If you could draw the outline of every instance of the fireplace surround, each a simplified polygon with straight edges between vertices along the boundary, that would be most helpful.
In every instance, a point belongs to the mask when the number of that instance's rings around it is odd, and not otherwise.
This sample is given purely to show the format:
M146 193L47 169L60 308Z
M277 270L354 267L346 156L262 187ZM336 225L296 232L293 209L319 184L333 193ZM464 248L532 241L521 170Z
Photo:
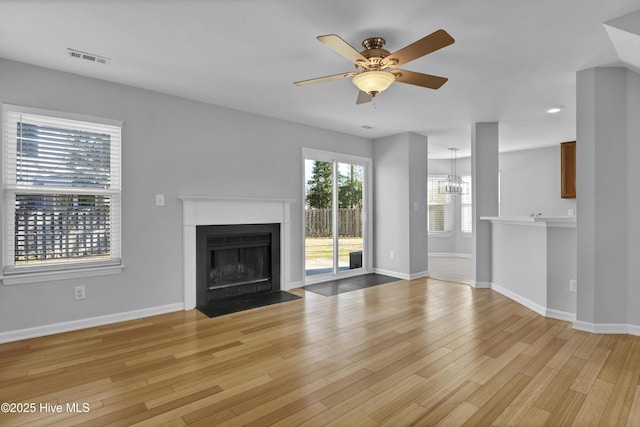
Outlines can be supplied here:
M279 224L280 242L280 280L280 290L284 291L289 290L290 284L291 240L290 213L291 199L253 198L244 198L189 195L178 196L183 204L183 283L184 305L185 310L196 308L197 280L197 255L196 232L197 226L249 224Z

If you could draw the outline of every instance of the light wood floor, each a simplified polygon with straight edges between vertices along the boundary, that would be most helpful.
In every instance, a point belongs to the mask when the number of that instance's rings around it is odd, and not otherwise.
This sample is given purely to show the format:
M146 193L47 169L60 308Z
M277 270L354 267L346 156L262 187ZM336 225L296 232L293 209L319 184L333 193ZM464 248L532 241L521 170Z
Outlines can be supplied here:
M33 403L39 406L34 414L0 414L0 425L164 425L335 426L476 425L577 425L640 426L640 337L621 335L593 335L573 330L569 323L544 318L490 290L426 279L388 284L327 298L308 292L303 299L210 320L196 311L180 312L112 325L0 345L0 402ZM66 413L66 404L87 404L87 413ZM63 405L63 413L41 412L39 404Z

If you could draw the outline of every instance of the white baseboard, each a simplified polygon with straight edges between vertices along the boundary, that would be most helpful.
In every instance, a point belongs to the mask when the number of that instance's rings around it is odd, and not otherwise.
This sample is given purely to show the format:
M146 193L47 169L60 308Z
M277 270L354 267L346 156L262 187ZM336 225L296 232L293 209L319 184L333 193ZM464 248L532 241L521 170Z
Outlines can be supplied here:
M640 325L627 325L627 330L629 335L633 335L640 336Z
M428 270L420 272L408 274L382 269L376 268L372 271L376 274L379 274L397 278L403 280L413 280L429 276Z
M532 301L512 291L494 283L491 283L491 289L515 301L524 306L545 317L570 322L575 322L577 316L573 313L567 312L546 307Z
M627 324L628 329L628 333L631 335L640 336L640 325Z
M470 286L477 288L489 288L503 295L528 308L542 316L555 319L569 322L573 322L573 329L579 330L596 334L626 334L640 336L640 325L616 323L600 323L596 324L582 321L576 321L576 314L574 313L548 308L541 305L519 295L514 292L494 283L479 282L471 281Z
M491 289L511 299L528 308L541 315L546 317L547 312L547 308L524 297L510 290L498 285L494 283L491 283Z
M547 308L545 317L552 318L558 320L566 321L570 322L574 322L576 321L576 317L575 313L572 313L559 310L551 309Z
M445 253L433 252L429 252L427 257L447 257L460 258L464 258L471 259L472 255L471 254L459 253Z
M303 281L299 281L297 282L289 282L288 286L286 290L288 290L296 288L301 288L305 285Z
M416 273L413 273L409 275L409 280L413 280L421 278L429 277L429 272L428 270L424 270L424 271Z
M640 326L631 324L613 323L592 323L580 321L574 321L573 329L579 330L596 334L626 334L640 336Z
M489 282L477 282L474 280L470 280L469 283L470 286L474 288L483 289L490 289L492 284Z
M184 310L184 303L176 303L163 306L154 307L107 315L94 317L59 323L28 328L0 333L0 343L16 341L66 332L125 321L178 311Z
M453 283L466 285L471 286L471 281L469 280L460 280L460 278L459 277L449 276L445 274L440 274L440 273L436 275L438 277L426 276L431 278L434 280L444 281Z
M573 322L573 329L579 330L596 334L626 334L640 336L640 325L636 325L620 323L592 323L580 321L576 321L576 314L569 312L547 308L540 305L494 283L491 283L491 289L513 300L545 317L551 318L564 321Z
M403 280L412 280L410 275L403 273L378 268L374 268L373 271L375 274L379 274L397 278Z

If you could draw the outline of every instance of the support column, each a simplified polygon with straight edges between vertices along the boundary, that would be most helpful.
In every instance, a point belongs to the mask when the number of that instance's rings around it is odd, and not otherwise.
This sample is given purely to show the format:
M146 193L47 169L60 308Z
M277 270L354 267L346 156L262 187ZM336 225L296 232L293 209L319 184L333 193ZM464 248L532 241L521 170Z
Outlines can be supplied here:
M428 204L427 197L427 188L428 172L427 161L428 153L427 146L428 142L426 137L411 133L409 135L409 180L410 190L409 194L410 210L410 277L419 277L428 276L428 246L427 217Z
M472 126L471 139L471 155L473 227L472 246L472 276L471 285L475 287L490 287L492 278L491 273L491 225L489 221L479 220L483 216L499 216L498 202L499 146L498 125L497 121L488 123L476 123Z
M638 116L629 114L627 70L623 68L594 68L577 72L577 247L577 300L575 328L595 332L626 332L627 314L628 254L628 202L637 198L634 182L630 190L627 186L629 148L637 144L637 139L632 139L628 133L628 120L637 121ZM631 262L635 264L638 258L636 253ZM631 173L638 166L632 165Z
M374 224L375 248L374 271L378 273L409 280L427 276L427 256L427 146L425 138L416 134L407 133L374 140Z

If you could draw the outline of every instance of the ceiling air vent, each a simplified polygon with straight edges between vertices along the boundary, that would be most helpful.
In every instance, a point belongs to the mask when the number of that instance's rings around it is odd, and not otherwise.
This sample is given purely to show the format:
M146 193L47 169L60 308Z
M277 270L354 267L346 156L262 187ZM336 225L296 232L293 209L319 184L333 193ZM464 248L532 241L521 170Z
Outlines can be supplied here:
M111 59L97 55L68 48L67 50L70 57L72 58L84 60L105 65L110 65Z

